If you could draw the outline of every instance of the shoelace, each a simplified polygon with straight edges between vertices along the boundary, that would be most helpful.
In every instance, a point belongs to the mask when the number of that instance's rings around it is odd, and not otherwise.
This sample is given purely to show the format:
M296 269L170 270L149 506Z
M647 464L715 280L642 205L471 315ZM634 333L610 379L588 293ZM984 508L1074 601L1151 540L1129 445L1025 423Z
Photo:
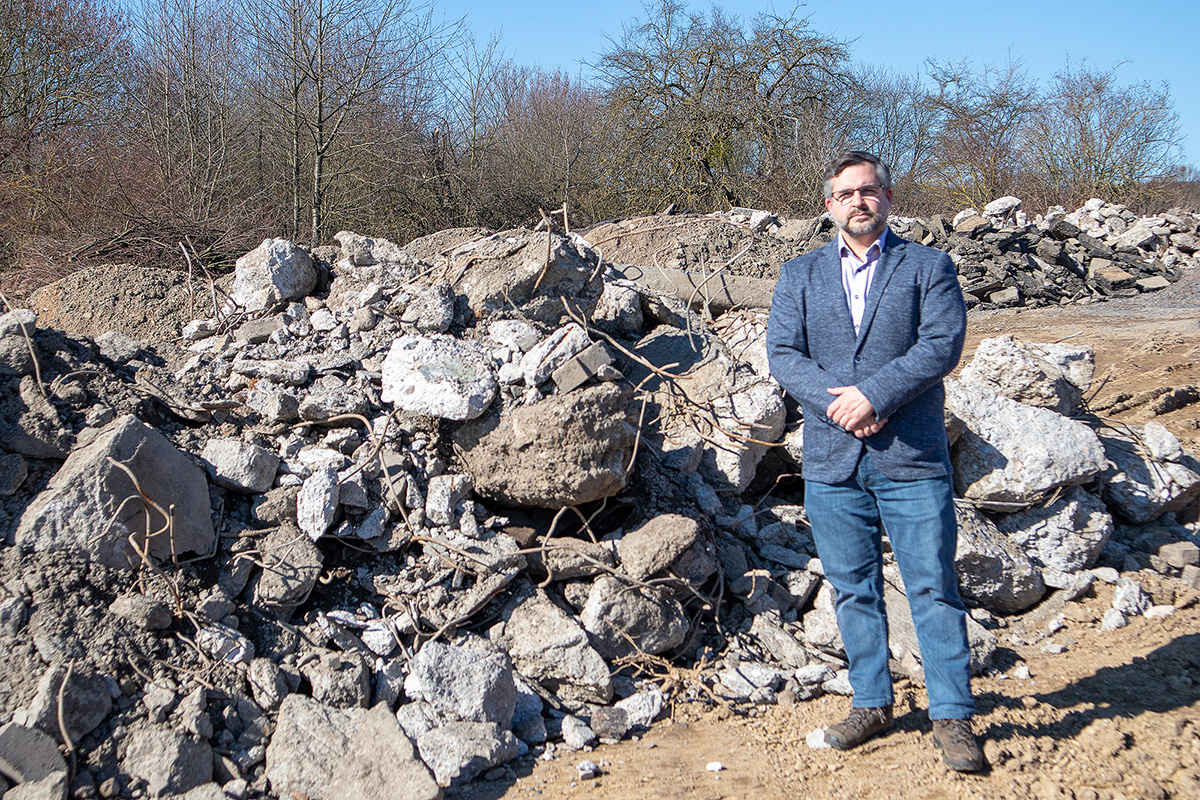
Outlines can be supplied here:
M969 746L975 744L974 736L969 724L965 719L950 719L942 722L941 727L946 739L945 743L947 746L964 745Z
M844 723L847 728L851 729L857 734L878 723L884 720L884 713L877 709L859 708L853 708Z

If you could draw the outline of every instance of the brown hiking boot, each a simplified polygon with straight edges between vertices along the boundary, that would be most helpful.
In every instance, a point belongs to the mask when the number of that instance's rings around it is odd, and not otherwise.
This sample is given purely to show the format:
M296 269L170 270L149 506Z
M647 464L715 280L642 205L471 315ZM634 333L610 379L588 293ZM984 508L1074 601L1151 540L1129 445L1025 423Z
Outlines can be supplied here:
M979 743L973 733L970 719L933 720L933 742L942 752L943 761L952 769L961 772L978 772L984 770L987 764Z
M825 732L825 741L832 747L839 750L847 750L859 745L888 728L892 721L892 706L871 708L853 708L845 720L828 727Z

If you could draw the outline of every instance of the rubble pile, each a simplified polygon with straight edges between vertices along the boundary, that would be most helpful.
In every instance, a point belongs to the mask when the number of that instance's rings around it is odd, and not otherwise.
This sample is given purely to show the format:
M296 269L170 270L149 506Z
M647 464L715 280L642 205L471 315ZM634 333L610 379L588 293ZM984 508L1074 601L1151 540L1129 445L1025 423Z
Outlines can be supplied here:
M0 776L36 796L371 797L431 798L476 779L511 779L514 758L551 758L646 729L675 698L702 699L744 707L850 692L829 590L801 507L776 480L801 464L800 428L766 369L760 328L740 326L736 344L681 300L626 278L579 235L512 230L436 247L422 240L405 247L348 232L313 252L273 239L242 258L221 313L186 325L187 362L167 366L150 343L114 333L86 340L43 326L24 308L0 318L0 486L6 517L0 576ZM1003 637L1034 643L1054 627L1017 624L1021 614L1054 615L1099 579L1122 585L1105 626L1120 627L1133 615L1170 613L1143 590L1139 575L1200 587L1197 531L1176 519L1200 494L1200 466L1160 424L1112 429L1078 411L1094 365L1088 348L1029 344L1010 338L988 341L948 391L961 529L957 568L970 605L973 667L984 672ZM919 654L898 573L886 568L896 673L920 680ZM665 680L676 665L691 667L692 681Z
M968 308L1036 307L1094 302L1113 297L1129 297L1166 288L1200 262L1200 214L1181 210L1140 218L1123 205L1093 199L1071 213L1058 206L1032 219L1021 209L1022 200L1009 196L990 202L982 211L966 208L952 219L937 215L926 218L891 217L888 224L901 236L950 253L956 265ZM653 217L599 224L585 233L614 263L634 265L639 282L693 301L706 299L718 313L734 302L744 306L769 307L771 289L781 263L830 242L837 230L828 214L812 219L785 219L763 211L738 209L701 218L713 224L676 226Z

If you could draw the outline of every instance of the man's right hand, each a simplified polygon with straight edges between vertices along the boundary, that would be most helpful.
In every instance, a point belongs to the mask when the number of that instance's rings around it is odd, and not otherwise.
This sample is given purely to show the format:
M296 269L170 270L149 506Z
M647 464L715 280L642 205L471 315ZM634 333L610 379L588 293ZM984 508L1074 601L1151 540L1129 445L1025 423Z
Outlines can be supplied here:
M881 430L887 422L889 418L885 418L881 420L874 420L869 423L859 428L850 431L858 438L862 439L875 434Z

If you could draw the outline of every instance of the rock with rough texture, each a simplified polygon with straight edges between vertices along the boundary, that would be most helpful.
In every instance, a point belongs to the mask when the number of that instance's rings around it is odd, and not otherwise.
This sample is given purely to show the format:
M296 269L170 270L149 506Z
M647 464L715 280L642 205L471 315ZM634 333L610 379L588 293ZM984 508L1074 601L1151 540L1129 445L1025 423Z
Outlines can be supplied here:
M200 457L206 462L210 474L218 485L241 492L258 494L268 491L272 486L279 461L278 455L261 447L233 438L217 438L207 441Z
M580 621L591 636L593 646L606 658L615 658L639 651L653 655L669 651L681 645L686 637L688 625L686 617L678 601L665 591L652 587L629 586L613 576L602 576L593 583L584 608L580 615Z
M720 670L716 675L718 681L725 690L725 696L732 699L746 700L759 689L768 688L774 689L782 684L785 671L754 662L742 662L736 666Z
M515 595L502 614L502 621L491 630L488 637L508 653L520 675L539 684L563 699L607 704L611 699L613 688L608 668L600 654L591 646L587 634L574 617L555 604L543 590L528 587Z
M577 750L597 744L598 736L584 721L573 715L568 714L561 721L561 736L565 746Z
M777 662L788 668L797 668L807 665L809 658L808 653L794 633L783 628L770 614L756 614L754 618L749 632L758 642L760 646Z
M416 755L414 745L403 732L387 706L381 704L374 707L364 715L344 754L334 766L328 790L325 795L326 800L440 800L442 793L429 769Z
M311 367L307 362L299 360L259 360L243 358L238 358L232 363L232 371L247 378L265 379L277 384L294 387L302 386L308 382L311 371Z
M761 379L737 387L711 400L715 426L704 444L700 473L719 493L742 493L749 487L770 444L779 440L784 432L786 412L780 388L774 381Z
M591 343L585 330L577 324L571 323L557 330L529 350L521 359L520 366L526 386L535 387L549 379L553 372L574 356L586 349Z
M1141 433L1141 438L1147 453L1154 460L1166 462L1180 462L1185 455L1179 440L1161 422L1151 420L1143 427Z
M138 356L145 347L142 343L124 334L114 331L107 331L96 338L96 343L100 351L101 356L118 364L126 364Z
M1027 343L1028 347L1033 349L1039 359L1045 361L1062 372L1072 384L1085 393L1090 387L1095 373L1095 353L1091 346L1083 345L1075 346L1058 343Z
M340 499L340 490L337 471L331 468L323 468L315 471L303 481L297 499L297 524L314 542L327 532L335 519Z
M476 350L450 336L443 335L429 336L407 335L394 340L382 367L382 400L406 411L422 415L459 421L473 419L483 414L496 396L498 385L486 358Z
M613 542L592 542L571 538L549 539L540 551L530 553L526 556L531 565L535 565L548 574L554 582L583 577L591 577L608 572L608 568L616 566L615 546Z
M367 708L370 699L371 673L358 653L333 651L321 653L320 657L305 664L301 671L311 686L313 699L327 706L337 708Z
M19 798L25 797L31 800L65 800L68 790L68 767L53 739L41 731L10 722L0 727L0 789L5 788L4 777L17 782L18 786L0 797Z
M1152 602L1138 582L1123 576L1118 582L1112 601L1112 608L1126 616L1136 616L1144 614L1152 607Z
M627 532L616 543L622 570L635 580L644 581L652 577L665 575L669 572L692 583L700 584L715 571L717 564L714 548L696 520L679 514L664 514L655 517L638 528Z
M803 616L803 635L805 644L820 651L833 654L844 654L844 647L834 609L834 595L832 587L827 581L822 583L815 596L812 608Z
M131 592L117 597L109 607L110 613L130 621L140 629L149 631L156 630L163 630L169 627L172 621L172 614L165 604L140 593Z
M1157 459L1152 455L1145 434L1133 427L1127 433L1109 429L1100 439L1111 465L1104 475L1104 496L1109 505L1124 517L1135 523L1149 522L1167 512L1182 509L1200 495L1200 474L1177 461ZM1155 432L1156 447L1161 451L1174 449L1163 443L1161 432Z
M1078 487L1072 487L1051 504L1001 516L996 519L996 527L1022 550L1037 567L1068 574L1087 569L1094 565L1114 528L1113 521L1100 499Z
M1019 198L1012 196L1004 196L986 204L983 210L983 215L987 217L996 217L1004 219L1012 215L1022 207L1022 202Z
M127 739L123 768L127 773L146 782L146 791L152 798L168 794L181 794L211 781L213 772L213 756L211 746L171 727L158 725L134 730Z
M563 505L577 505L614 495L624 487L636 431L628 407L632 390L611 382L544 399L534 405L494 411L461 427L453 436L461 457L474 481L477 495L513 505L560 509Z
M409 303L401 317L402 321L413 325L419 332L427 334L440 334L446 332L453 321L454 313L454 291L448 283L439 282L422 291Z
M230 298L246 311L257 311L306 296L315 286L317 276L310 255L287 239L265 239L259 247L236 260L234 281L230 290Z
M229 664L249 664L255 656L253 643L234 628L221 624L211 624L200 629L195 636L195 643L201 650L217 660Z
M434 524L456 526L461 509L461 504L472 492L472 481L470 475L458 474L447 474L430 478L425 505L426 518Z
M1035 408L1001 396L986 388L948 379L946 411L966 424L953 449L954 481L958 494L986 509L1013 511L1033 505L1052 489L1086 482L1105 467L1107 460L1099 440L1090 428L1046 409Z
M960 379L964 382L986 387L1001 395L1025 404L1050 409L1062 414L1070 414L1078 409L1082 396L1082 391L1059 366L1043 356L1040 345L1017 341L1012 334L981 340L972 360L961 372Z
M262 562L263 568L254 585L253 595L255 605L286 618L292 610L306 599L319 577L323 562L323 555L310 538L292 524L286 524L278 528L262 532L259 558Z
M633 286L617 281L605 281L603 291L592 316L592 323L603 330L621 336L634 336L641 332L644 322L641 306L641 293Z
M274 794L280 797L304 796L317 800L324 798L334 769L340 762L365 712L360 709L336 709L328 707L308 697L292 694L283 700L277 716L275 728L266 751L265 775Z
M655 719L661 714L667 703L666 695L657 686L651 685L615 703L613 707L624 711L626 715L626 720L630 728L648 728Z
M515 706L516 692L512 668L506 656L476 647L448 645L433 640L423 646L410 663L410 672L404 683L405 694L410 698L426 700L446 719L470 722L492 722L507 730L511 725Z
M553 233L512 230L466 243L453 252L450 257L460 275L453 285L458 293L466 296L471 311L479 318L518 306L526 319L557 325L567 317L561 298L568 298L575 309L586 317L599 299L604 284L597 273L598 256L583 238Z
M76 742L103 722L112 709L112 701L104 678L87 665L79 665L71 670L70 679L64 688L63 683L67 670L64 665L51 665L40 680L35 694L24 714L25 718L16 720L29 727L35 727L62 742L61 721L72 741ZM60 690L62 697L61 717L59 706Z
M208 484L203 472L157 431L128 414L107 425L91 443L73 451L43 491L27 506L15 533L16 543L39 550L74 549L88 552L93 559L112 567L132 567L142 561L130 538L158 563L187 553L208 555L216 544L209 506ZM125 471L112 465L110 459L125 464L137 479L141 493ZM174 505L173 525L163 514ZM156 504L150 507L140 498L143 494Z
M520 320L502 319L491 320L487 328L488 336L497 342L517 352L526 352L537 344L539 340L537 330L527 323Z
M955 506L958 523L958 539L955 566L963 596L996 613L1016 613L1029 609L1045 595L1046 587L1039 570L1031 564L1025 553L1003 534L984 516L968 506Z
M247 673L247 681L250 686L255 703L265 710L274 711L289 693L290 689L287 679L277 665L268 658L256 658L251 661Z
M519 748L516 736L492 722L452 722L421 734L417 742L422 761L433 770L437 783L442 786L463 785L492 767L505 763L516 756Z

